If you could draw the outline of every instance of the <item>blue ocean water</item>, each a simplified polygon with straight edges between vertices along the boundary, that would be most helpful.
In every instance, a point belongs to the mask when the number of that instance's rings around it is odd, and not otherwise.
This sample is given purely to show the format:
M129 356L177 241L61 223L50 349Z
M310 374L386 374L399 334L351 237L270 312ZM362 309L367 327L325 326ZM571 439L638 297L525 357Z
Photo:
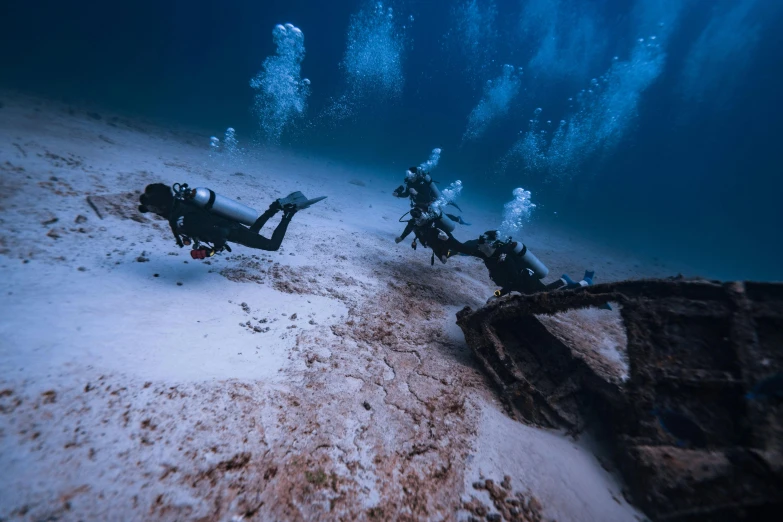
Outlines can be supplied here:
M83 102L214 130L223 147L223 130L231 126L242 142L272 143L374 166L405 167L425 162L433 148L442 148L436 178L462 181L462 198L481 197L501 207L509 201L517 218L534 223L556 222L582 234L649 255L685 263L726 279L782 280L783 150L777 142L783 138L783 3L775 0L339 0L332 2L294 0L205 2L198 0L63 3L44 0L1 4L0 85L78 103Z

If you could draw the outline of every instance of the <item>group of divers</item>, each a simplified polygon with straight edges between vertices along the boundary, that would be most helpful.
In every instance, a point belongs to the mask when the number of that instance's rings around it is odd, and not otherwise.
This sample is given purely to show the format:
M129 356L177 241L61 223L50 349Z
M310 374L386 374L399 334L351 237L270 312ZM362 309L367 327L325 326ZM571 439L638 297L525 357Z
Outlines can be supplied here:
M139 212L150 212L167 219L179 247L191 246L190 256L194 259L205 259L225 250L231 252L230 242L265 251L279 250L291 220L296 213L326 198L307 199L300 191L276 200L259 216L256 210L206 188L191 188L186 184L177 183L170 187L161 183L147 185L140 199ZM541 281L549 274L546 266L531 253L523 243L501 235L497 230L486 231L476 239L460 242L452 234L457 224L468 225L461 217L443 212L441 194L430 174L423 167L410 167L406 172L404 183L394 190L393 196L410 200L410 209L399 221L407 223L402 234L395 239L397 244L413 233L412 249L419 244L432 250L431 265L436 258L445 264L449 257L456 255L476 257L483 261L493 282L500 287L493 295L499 297L514 292L525 294L587 286L593 283L594 272L587 270L580 281L575 282L567 274L547 285ZM282 218L269 239L260 234L262 228L277 212L282 212ZM448 203L458 209L456 203Z

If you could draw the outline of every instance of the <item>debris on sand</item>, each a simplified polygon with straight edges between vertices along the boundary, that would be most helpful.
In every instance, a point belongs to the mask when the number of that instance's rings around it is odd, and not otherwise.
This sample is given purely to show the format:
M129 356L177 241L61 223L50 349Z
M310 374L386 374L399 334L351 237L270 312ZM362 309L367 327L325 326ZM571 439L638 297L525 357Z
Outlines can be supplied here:
M540 503L531 493L512 492L511 477L506 475L500 484L495 483L494 480L488 479L474 483L472 487L476 490L486 491L491 499L494 510L472 495L470 502L463 502L462 509L470 512L473 516L470 520L478 519L517 522L540 522L544 520L542 513L542 507Z

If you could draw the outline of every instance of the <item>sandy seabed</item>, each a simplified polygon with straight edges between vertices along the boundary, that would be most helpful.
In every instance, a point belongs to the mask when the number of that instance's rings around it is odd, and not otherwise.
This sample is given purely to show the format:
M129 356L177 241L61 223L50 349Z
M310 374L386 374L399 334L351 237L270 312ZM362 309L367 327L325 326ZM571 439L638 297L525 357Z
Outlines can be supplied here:
M208 157L208 136L9 93L0 93L0 293L0 520L464 520L484 514L499 520L498 502L525 506L514 520L607 521L640 519L641 515L624 500L618 479L603 467L586 442L510 420L493 394L455 323L455 312L464 306L479 307L494 289L480 260L459 257L430 267L430 251L394 243L407 203L390 195L403 176L273 150L240 161ZM294 190L329 199L295 215L280 252L262 252L240 247L202 263L176 247L166 222L137 212L137 197L146 184L159 181L204 186L258 209ZM585 267L596 268L599 281L672 274L671 270L531 225L524 242L557 274L581 275ZM463 241L499 224L500 216L472 203L468 186L460 204L472 226L456 230ZM262 232L268 236L280 217L274 217Z

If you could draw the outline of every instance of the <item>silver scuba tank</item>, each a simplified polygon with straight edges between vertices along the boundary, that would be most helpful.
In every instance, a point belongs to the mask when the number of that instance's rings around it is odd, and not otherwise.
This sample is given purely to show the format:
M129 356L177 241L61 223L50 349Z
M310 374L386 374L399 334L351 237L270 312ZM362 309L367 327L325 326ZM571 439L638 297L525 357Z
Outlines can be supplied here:
M440 229L448 233L452 233L456 227L456 223L454 221L444 214L441 214L436 220L436 226Z
M202 208L221 216L241 223L250 226L254 224L259 217L259 213L254 209L229 198L222 196L207 188L200 187L184 191L184 196L186 200L191 202Z
M442 195L441 192L437 186L434 181L430 181L429 186L431 190L435 200L436 200L440 199Z
M516 254L526 267L532 270L538 279L542 279L548 275L549 271L547 267L533 254L531 253L523 243L517 241L513 252Z

